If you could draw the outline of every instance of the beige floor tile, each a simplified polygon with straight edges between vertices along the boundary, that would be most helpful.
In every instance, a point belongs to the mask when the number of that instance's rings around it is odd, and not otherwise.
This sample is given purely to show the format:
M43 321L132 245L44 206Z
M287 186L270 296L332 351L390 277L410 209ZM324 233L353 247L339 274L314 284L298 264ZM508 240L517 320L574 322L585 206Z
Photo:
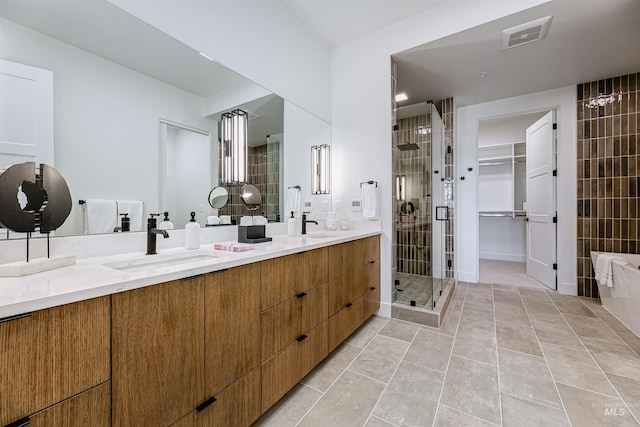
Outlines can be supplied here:
M404 362L398 367L372 414L397 426L427 426L432 424L435 416L444 379L444 375L429 369Z
M364 425L385 387L383 383L347 370L340 377L301 421L297 426L301 427L351 427Z
M349 369L383 382L388 382L402 359L409 346L408 342L403 341L381 335L376 335L369 343L361 353L357 357L351 365Z
M468 291L465 300L465 307L472 307L487 310L491 310L493 305L493 297L491 293L487 292L474 292Z
M495 327L493 311L485 310L469 307L467 307L465 302L465 306L463 308L460 320L460 325L490 330L491 331L495 330Z
M493 291L499 290L500 291L509 292L513 292L517 293L519 288L518 286L499 284L492 284L492 287Z
M637 354L640 356L640 339L638 336L631 332L630 333L616 332L619 337Z
M602 306L589 306L590 309L595 313L597 317L601 319L608 327L617 332L632 333L627 327L614 316L610 313Z
M562 316L555 306L551 303L545 303L529 301L525 301L525 307L530 318L546 319L551 320L562 320Z
M450 307L447 311L445 315L444 321L441 326L440 331L441 333L453 336L456 332L460 319L462 311L461 309L456 310Z
M612 396L617 397L616 392L598 366L587 351L558 346L547 343L541 343L542 349L554 379L557 382L584 389Z
M535 334L533 328L510 323L496 322L496 330L498 347L528 353L537 356L542 356L542 354Z
M524 306L521 302L517 303L512 303L506 304L497 302L494 304L495 308L495 320L505 322L514 323L527 326L530 326L530 321L526 311L525 312Z
M433 425L435 427L450 427L454 426L459 427L490 427L498 425L496 424L490 423L480 419L448 407L447 405L440 404L438 410L435 421Z
M588 317L565 314L564 316L567 321L574 331L579 337L584 337L595 338L608 341L619 342L621 341L619 337L613 331L609 329L603 321L596 317Z
M623 401L619 399L576 388L562 384L558 384L558 389L572 425L577 426L596 426L600 427L607 426L615 427L630 426L638 426Z
M570 424L564 409L558 409L520 398L502 392L502 422L504 427L547 427L551 426L555 427L570 426Z
M494 288L493 293L494 303L513 304L520 305L522 304L522 300L519 293L500 290Z
M320 392L302 384L298 384L257 421L251 427L280 427L295 426L307 412L322 396Z
M552 320L540 319L532 318L532 324L540 342L545 342L575 348L584 349L584 347L577 336L569 326L564 319Z
M441 372L445 372L454 341L453 337L435 332L429 331L423 328L418 332L404 358L406 361L434 370Z
M591 317L596 317L594 313L585 306L578 298L574 296L564 295L559 294L554 291L547 291L547 293L550 297L561 313L566 314L570 314Z
M636 417L638 419L640 419L640 381L635 380L611 374L607 374L613 385L619 393L631 411Z
M406 341L412 341L415 335L420 328L417 324L413 323L406 322L394 319L390 319L388 323L380 330L379 334Z
M635 379L640 381L640 358L627 345L622 342L618 343L591 338L581 338L584 344L605 373L609 373Z
M356 357L363 349L344 342L340 347L339 347L310 373L301 382L320 391L325 392L344 370L354 361Z
M389 423L374 416L371 416L365 425L365 427L395 427L394 425Z
M456 356L452 356L446 376L440 403L496 424L500 424L500 403L497 368L490 365Z
M389 319L384 317L378 316L373 316L362 326L353 334L347 339L347 343L360 347L365 347L372 338L385 326Z
M504 392L518 397L549 406L561 409L562 405L558 396L553 379L548 369L544 358L499 348L498 352L499 362L498 361L499 370L500 390Z
M453 354L475 360L491 364L495 366L497 362L496 349L496 339L494 331L490 331L462 326L458 330L453 349Z
M539 289L534 289L521 287L519 290L521 296L524 301L536 302L545 303L552 303L551 298L547 295L546 291Z

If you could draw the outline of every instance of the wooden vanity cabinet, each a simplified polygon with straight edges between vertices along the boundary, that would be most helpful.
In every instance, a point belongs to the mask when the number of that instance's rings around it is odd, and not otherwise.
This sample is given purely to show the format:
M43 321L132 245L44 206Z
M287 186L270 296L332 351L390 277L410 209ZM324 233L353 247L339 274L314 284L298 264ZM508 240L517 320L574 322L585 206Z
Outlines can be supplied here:
M204 401L204 275L198 277L172 281L112 295L112 353L113 373L112 386L113 426L143 425L167 426L175 422Z
M261 317L262 333L262 412L266 411L328 355L326 320L328 316L328 248L321 248L302 253L261 262L262 272L262 305L263 309Z
M328 328L329 332L329 352L331 352L379 308L380 294L379 235L370 237L329 247L329 311L330 315Z
M0 320L0 417L0 425L6 425L28 417L33 421L36 417L36 413L105 382L110 379L110 300L108 296L33 312ZM80 421L94 415L99 416L94 408L93 393L85 396L82 400L88 400L87 411L74 410L60 418L54 415L47 416L73 421L66 425L83 425ZM66 403L62 406L68 407L72 403ZM41 419L46 415L37 415Z
M110 427L111 423L111 382L105 382L80 394L61 402L31 416L29 427L70 426Z

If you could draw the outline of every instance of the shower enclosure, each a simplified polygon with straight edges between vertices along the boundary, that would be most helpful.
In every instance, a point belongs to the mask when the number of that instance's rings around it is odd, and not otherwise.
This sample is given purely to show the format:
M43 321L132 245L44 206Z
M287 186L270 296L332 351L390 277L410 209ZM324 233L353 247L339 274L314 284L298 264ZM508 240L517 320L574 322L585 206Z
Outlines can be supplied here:
M395 187L394 191L395 205L394 213L395 281L394 298L395 302L428 309L436 308L439 296L453 278L451 260L447 253L451 251L453 240L451 236L453 213L453 169L452 154L451 145L445 143L445 129L441 116L433 103L425 102L396 109L393 137L394 173Z

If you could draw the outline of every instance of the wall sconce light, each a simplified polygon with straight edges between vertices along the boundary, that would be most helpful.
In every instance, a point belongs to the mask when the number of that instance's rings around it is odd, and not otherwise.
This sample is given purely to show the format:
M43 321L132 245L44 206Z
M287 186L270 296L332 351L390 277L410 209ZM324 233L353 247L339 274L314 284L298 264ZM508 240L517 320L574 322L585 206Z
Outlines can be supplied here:
M237 109L221 115L221 122L220 163L220 181L221 185L236 186L247 182L247 164L248 160L247 145L248 113L242 110Z
M312 159L312 194L330 194L330 146L325 144L311 147Z
M399 201L404 201L406 198L405 190L406 186L406 175L402 175L400 176L396 176L396 200Z

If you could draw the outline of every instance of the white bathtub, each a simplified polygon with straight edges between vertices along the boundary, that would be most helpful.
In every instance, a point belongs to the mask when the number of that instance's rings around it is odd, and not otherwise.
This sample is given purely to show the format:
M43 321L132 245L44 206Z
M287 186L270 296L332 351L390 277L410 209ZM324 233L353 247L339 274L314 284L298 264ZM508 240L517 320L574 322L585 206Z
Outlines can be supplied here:
M624 265L616 263L612 263L613 276L613 286L610 288L605 285L598 284L598 289L602 305L612 314L629 328L634 331L640 337L640 255L616 253L615 255L626 259L628 264ZM600 252L595 252L591 252L592 263L595 271L596 260Z

